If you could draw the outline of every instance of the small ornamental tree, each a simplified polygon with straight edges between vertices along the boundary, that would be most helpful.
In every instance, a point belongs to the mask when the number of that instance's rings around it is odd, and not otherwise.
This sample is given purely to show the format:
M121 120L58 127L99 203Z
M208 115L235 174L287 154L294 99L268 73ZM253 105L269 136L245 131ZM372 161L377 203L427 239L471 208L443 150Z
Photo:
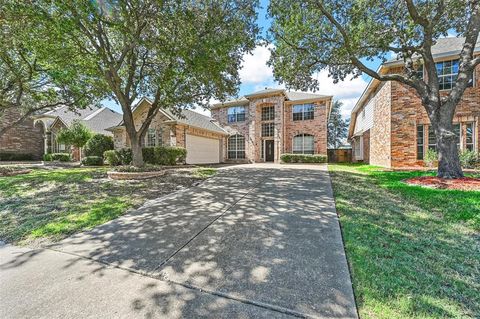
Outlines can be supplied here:
M346 138L347 137L349 121L343 119L341 113L341 108L344 104L340 101L337 100L332 103L332 109L330 113L327 129L328 133L328 146L335 149L339 147Z
M93 134L82 122L78 121L73 121L70 127L62 129L58 132L56 136L57 142L66 144L74 146L80 149L86 144L93 135Z
M134 167L144 165L141 142L150 124L161 108L169 109L179 114L180 109L192 106L205 106L213 98L223 100L237 92L239 83L239 71L244 53L254 50L258 29L256 22L258 0L180 1L166 0L121 1L113 0L71 1L59 0L38 0L25 3L38 25L47 27L49 33L42 41L61 43L61 49L50 52L58 62L63 64L76 63L79 79L90 79L96 89L118 102L123 112L123 120L131 146ZM140 127L135 126L132 112L135 101L144 96L151 98L152 103Z
M446 178L458 178L463 176L458 154L456 137L452 123L456 107L460 101L464 92L472 78L473 71L480 62L480 56L473 55L480 29L480 1L454 0L449 1L437 0L428 1L418 0L391 1L387 0L362 1L358 0L338 1L332 0L271 0L269 7L269 13L273 20L270 32L276 46L273 48L270 63L274 69L274 75L277 80L297 89L317 89L319 84L312 75L326 68L335 81L343 80L350 75L356 77L365 74L380 81L396 81L414 89L420 98L435 132L439 159L438 176ZM440 93L439 80L432 50L438 38L452 34L463 37L463 44L460 48L458 73L453 82L451 90ZM368 66L367 62L380 58L384 63L393 51L403 63L404 71L397 74L382 74ZM419 74L418 69L423 66L425 77Z

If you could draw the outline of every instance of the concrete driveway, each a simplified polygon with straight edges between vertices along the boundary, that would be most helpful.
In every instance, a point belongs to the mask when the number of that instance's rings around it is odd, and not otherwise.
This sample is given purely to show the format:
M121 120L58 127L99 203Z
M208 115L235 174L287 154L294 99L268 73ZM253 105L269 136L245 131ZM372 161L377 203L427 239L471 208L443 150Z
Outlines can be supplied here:
M289 318L294 317L353 318L357 316L349 274L326 166L278 165L258 165L244 165L221 169L217 175L198 186L148 202L142 208L92 230L71 237L47 249L37 250L7 246L0 247L0 318L38 317L169 318Z

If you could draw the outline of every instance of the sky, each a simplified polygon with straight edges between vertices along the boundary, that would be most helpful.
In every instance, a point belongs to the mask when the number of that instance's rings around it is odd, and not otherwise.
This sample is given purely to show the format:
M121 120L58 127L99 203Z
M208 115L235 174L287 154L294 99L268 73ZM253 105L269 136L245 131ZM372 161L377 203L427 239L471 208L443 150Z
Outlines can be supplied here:
M274 81L272 69L265 64L271 55L267 47L259 45L254 49L252 53L244 56L241 70L239 71L241 82L239 89L239 97L256 91L261 90L267 87L272 88L282 88L283 86ZM315 75L319 82L319 90L315 93L326 95L333 95L335 100L343 101L343 107L341 111L344 118L349 118L351 110L362 93L368 84L369 80L367 75L353 79L348 78L341 82L334 84L332 79L328 77L328 71L322 71ZM271 21L266 17L269 0L261 0L261 7L258 13L258 24L262 30L262 34L265 35L270 25ZM121 113L121 108L112 101L104 101L103 104ZM365 62L367 66L376 69L381 64L380 60ZM210 111L197 108L196 111L206 115L210 115Z

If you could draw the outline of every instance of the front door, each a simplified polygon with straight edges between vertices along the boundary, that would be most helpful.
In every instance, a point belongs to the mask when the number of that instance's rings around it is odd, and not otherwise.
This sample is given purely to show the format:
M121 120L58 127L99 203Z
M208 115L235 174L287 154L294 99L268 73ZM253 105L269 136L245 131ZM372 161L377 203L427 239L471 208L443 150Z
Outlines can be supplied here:
M274 140L265 140L265 160L268 162L273 162L274 160Z

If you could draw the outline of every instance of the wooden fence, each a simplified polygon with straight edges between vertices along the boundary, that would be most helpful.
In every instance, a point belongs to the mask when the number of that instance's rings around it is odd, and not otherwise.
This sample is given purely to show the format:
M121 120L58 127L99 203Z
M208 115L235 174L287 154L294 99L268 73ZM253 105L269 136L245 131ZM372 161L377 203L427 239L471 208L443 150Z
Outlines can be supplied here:
M328 162L334 163L347 162L352 162L352 149L329 149L327 150L328 154Z

